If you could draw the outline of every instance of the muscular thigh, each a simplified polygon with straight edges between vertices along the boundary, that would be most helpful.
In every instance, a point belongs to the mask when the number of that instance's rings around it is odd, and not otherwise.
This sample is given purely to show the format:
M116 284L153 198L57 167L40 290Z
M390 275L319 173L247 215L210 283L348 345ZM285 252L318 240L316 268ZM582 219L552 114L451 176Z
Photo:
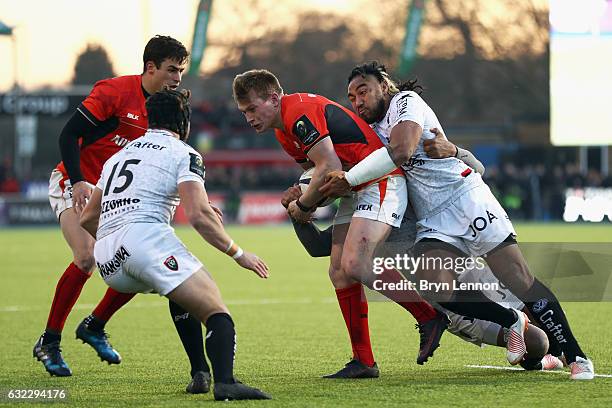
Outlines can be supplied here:
M65 239L72 251L75 261L79 264L84 264L88 267L84 269L89 269L93 268L93 250L95 242L94 238L79 225L79 217L73 208L68 208L62 212L60 219L60 226Z

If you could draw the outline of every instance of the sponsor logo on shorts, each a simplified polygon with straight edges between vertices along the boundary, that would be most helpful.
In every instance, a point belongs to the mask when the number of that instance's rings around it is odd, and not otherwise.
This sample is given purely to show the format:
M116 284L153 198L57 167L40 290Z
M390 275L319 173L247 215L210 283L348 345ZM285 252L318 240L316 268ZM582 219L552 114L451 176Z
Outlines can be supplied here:
M370 204L361 204L356 207L356 211L372 211L372 205Z
M472 232L472 238L476 237L477 233L487 228L489 224L493 223L494 219L495 220L499 218L491 212L487 210L486 211L487 218L481 216L474 219L469 226L469 227Z
M548 303L548 299L544 298L543 298L541 299L540 299L534 304L532 308L533 312L538 313L542 311L547 305Z
M169 256L163 263L167 268L173 271L177 271L178 269L178 263L174 256Z
M398 214L394 213L393 212L391 216L393 216L391 217L397 220L398 219L400 219L400 216Z
M121 246L116 252L111 260L103 264L97 263L100 274L103 279L105 279L111 276L117 272L121 266L130 256L130 254L124 246Z

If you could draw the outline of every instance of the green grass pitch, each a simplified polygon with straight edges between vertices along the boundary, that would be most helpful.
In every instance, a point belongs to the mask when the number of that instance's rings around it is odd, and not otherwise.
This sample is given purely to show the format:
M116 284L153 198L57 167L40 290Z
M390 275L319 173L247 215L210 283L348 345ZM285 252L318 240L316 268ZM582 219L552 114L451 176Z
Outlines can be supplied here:
M289 226L256 228L230 227L229 232L241 246L262 256L269 264L272 276L268 281L260 280L211 248L192 229L179 229L178 234L213 274L234 317L238 338L235 375L239 378L272 394L275 400L234 403L243 406L293 407L380 406L553 406L557 407L612 406L612 378L598 378L589 382L571 382L566 374L540 373L469 368L465 365L507 366L504 350L492 346L480 349L449 334L443 337L441 347L425 366L416 365L418 334L412 317L392 303L372 302L370 306L371 335L376 359L381 369L381 378L374 380L333 381L320 379L321 375L338 370L350 357L350 344L327 274L327 259L312 259L302 249ZM4 397L9 389L66 389L69 395L67 404L84 407L163 406L181 407L212 403L212 394L196 396L185 394L184 389L189 379L189 365L169 317L167 301L155 295L139 295L113 318L107 327L112 343L121 353L124 361L116 367L101 363L91 348L75 340L74 331L79 321L91 311L107 288L97 273L89 281L67 322L62 343L64 356L73 371L73 377L52 379L32 356L32 346L43 330L56 281L71 258L58 227L42 229L0 229L2 295L0 303L0 389ZM565 307L575 334L595 364L597 374L612 374L612 303L566 303ZM562 225L522 224L517 228L522 241L612 241L610 225ZM15 406L5 398L0 405Z

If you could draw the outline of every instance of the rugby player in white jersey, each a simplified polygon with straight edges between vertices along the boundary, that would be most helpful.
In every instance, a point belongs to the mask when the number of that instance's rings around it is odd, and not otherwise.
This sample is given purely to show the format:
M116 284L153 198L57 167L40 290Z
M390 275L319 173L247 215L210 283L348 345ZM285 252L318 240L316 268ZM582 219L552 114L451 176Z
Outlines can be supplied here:
M417 216L417 252L429 258L484 256L493 274L525 304L531 313L545 328L549 340L561 349L572 371L571 379L592 379L594 375L593 365L580 348L572 332L559 302L553 293L531 274L515 239L515 231L508 217L480 176L462 162L454 158L436 160L428 158L424 151L423 142L434 137L431 128L442 129L434 112L420 97L414 81L398 85L390 79L384 67L375 61L355 67L349 77L348 93L353 109L372 126L387 145L373 153L347 172L335 171L328 175L329 182L320 189L328 196L343 195L350 187L378 177L397 165L404 169L408 183L408 195ZM525 352L524 333L529 319L520 311L503 308L484 297L481 292L470 290L453 291L455 276L453 271L439 267L420 272L421 278L447 285L448 290L437 293L440 304L458 314L495 322L509 329L507 357L511 365L522 362Z
M91 198L80 219L81 224L96 240L94 255L101 276L110 287L122 293L158 293L175 302L201 321L207 327L206 348L213 370L215 400L270 399L270 395L234 380L233 371L235 348L235 333L233 321L216 285L199 260L191 254L175 234L170 223L177 205L182 203L190 223L209 244L230 256L242 267L254 271L259 277L268 278L268 269L265 263L254 254L243 251L226 233L220 219L209 203L204 185L205 171L201 155L185 143L189 133L190 108L188 91L163 90L149 97L146 103L149 128L145 135L133 141L107 161Z
M507 342L508 330L493 322L461 316L448 310L443 310L451 320L447 330L465 341L479 346L490 345L506 348ZM547 336L539 327L531 325L525 335L527 357L521 362L521 366L527 370L557 370L563 368L563 362L549 351L549 342ZM313 257L323 257L330 256L332 243L332 226L322 231L313 222L301 223L291 218L296 235L308 253ZM385 245L389 250L386 255L392 257L397 253L411 252L416 235L416 219L410 205L408 205L401 227L391 233ZM433 140L429 140L426 146L430 156L445 157L453 156L459 151L458 157L466 158L472 168L482 174L484 167L469 151L458 147L439 136ZM488 298L501 304L506 307L511 307L525 311L524 304L505 288L501 284L500 289L483 292ZM485 265L485 269L469 269L458 276L459 282L471 282L475 281L500 284L497 280ZM286 208L291 201L298 199L301 195L301 188L294 186L287 189L283 194L281 202ZM407 276L407 280L411 280L411 276Z

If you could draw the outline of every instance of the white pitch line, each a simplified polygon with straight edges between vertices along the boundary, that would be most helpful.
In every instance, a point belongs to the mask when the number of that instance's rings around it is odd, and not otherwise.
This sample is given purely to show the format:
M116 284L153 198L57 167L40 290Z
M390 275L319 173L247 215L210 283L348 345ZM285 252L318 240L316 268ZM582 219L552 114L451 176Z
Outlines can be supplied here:
M521 371L525 371L524 369L516 367L499 366L485 365L465 365L465 367L470 368L474 368L493 369L500 370ZM569 375L570 372L559 370L547 370L545 371L540 371L538 372L550 373L561 374L565 374ZM612 378L612 375L600 374L595 374L595 377Z
M335 298L323 298L317 299L307 298L285 299L264 298L260 299L229 300L224 303L230 306L255 305L293 304L331 303L335 302ZM40 307L19 306L15 305L11 306L0 307L0 313L22 312L47 310L47 309ZM148 302L144 303L128 303L122 308L145 308L166 306L168 302ZM97 306L96 304L81 304L73 306L73 309L78 310L90 310Z

